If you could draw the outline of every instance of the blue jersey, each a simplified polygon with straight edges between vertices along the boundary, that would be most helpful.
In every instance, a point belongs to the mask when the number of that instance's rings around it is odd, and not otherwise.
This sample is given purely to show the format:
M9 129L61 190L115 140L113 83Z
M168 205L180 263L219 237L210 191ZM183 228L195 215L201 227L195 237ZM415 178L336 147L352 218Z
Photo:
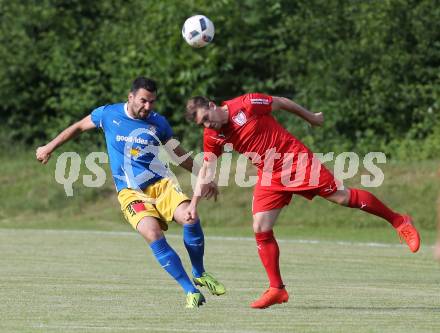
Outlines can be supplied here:
M101 106L92 111L91 118L96 127L100 128L104 131L111 169L116 188L118 192L125 188L138 189L143 189L166 176L168 172L168 168L158 158L160 145L166 142L173 136L173 132L166 118L153 111L150 112L146 119L135 119L130 117L127 112L127 105L123 103Z

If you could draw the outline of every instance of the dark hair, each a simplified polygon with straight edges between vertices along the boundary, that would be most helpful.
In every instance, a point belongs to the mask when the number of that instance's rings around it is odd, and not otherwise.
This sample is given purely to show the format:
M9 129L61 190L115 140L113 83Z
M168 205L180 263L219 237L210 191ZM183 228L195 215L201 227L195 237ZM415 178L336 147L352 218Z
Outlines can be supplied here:
M155 81L151 79L141 76L135 79L132 83L131 89L130 92L134 94L140 89L142 88L147 90L148 91L153 93L157 93L157 86Z
M201 96L196 96L194 97L193 97L187 101L185 118L189 121L194 121L196 116L197 111L199 108L203 108L208 109L209 107L210 100L208 98Z

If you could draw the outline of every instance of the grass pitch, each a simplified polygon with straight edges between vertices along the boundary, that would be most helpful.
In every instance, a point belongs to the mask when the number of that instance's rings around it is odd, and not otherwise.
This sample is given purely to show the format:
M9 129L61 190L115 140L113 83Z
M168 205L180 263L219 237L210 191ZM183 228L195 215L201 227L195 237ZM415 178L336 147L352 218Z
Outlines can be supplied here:
M225 283L228 292L219 298L205 292L208 304L198 309L184 309L184 294L155 261L146 243L134 232L15 230L0 230L0 332L250 332L440 332L440 266L432 260L432 248L422 248L419 254L411 254L407 248L396 244L377 244L324 241L317 242L294 240L280 240L282 273L291 297L290 303L274 306L265 310L249 309L249 303L261 294L267 285L265 274L260 264L254 242L251 238L218 237L207 234L206 268ZM189 261L180 236L169 234L168 239L178 252L189 272Z

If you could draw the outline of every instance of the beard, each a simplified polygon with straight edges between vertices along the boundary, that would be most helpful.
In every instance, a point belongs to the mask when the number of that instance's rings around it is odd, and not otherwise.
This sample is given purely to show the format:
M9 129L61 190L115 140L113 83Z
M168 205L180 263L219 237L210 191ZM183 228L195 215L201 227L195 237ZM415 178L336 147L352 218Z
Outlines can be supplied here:
M135 118L140 119L146 119L149 113L149 111L141 110L137 112L136 116L138 116Z
M133 110L136 110L133 113L136 119L140 119L142 120L146 119L150 112L151 111L146 111L143 107L139 107L133 106Z

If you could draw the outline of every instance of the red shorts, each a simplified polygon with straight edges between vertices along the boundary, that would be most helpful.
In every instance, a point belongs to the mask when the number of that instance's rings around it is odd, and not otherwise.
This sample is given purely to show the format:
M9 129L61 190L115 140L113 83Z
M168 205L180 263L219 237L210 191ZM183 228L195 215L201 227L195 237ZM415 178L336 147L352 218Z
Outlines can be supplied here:
M264 186L260 185L260 178L254 189L252 207L252 213L255 214L259 212L269 211L275 209L281 208L289 204L294 194L297 194L311 200L316 196L326 197L337 191L338 184L332 173L323 167L320 174L319 184L315 186L309 186L306 184L296 187L287 187L272 181L271 186Z

